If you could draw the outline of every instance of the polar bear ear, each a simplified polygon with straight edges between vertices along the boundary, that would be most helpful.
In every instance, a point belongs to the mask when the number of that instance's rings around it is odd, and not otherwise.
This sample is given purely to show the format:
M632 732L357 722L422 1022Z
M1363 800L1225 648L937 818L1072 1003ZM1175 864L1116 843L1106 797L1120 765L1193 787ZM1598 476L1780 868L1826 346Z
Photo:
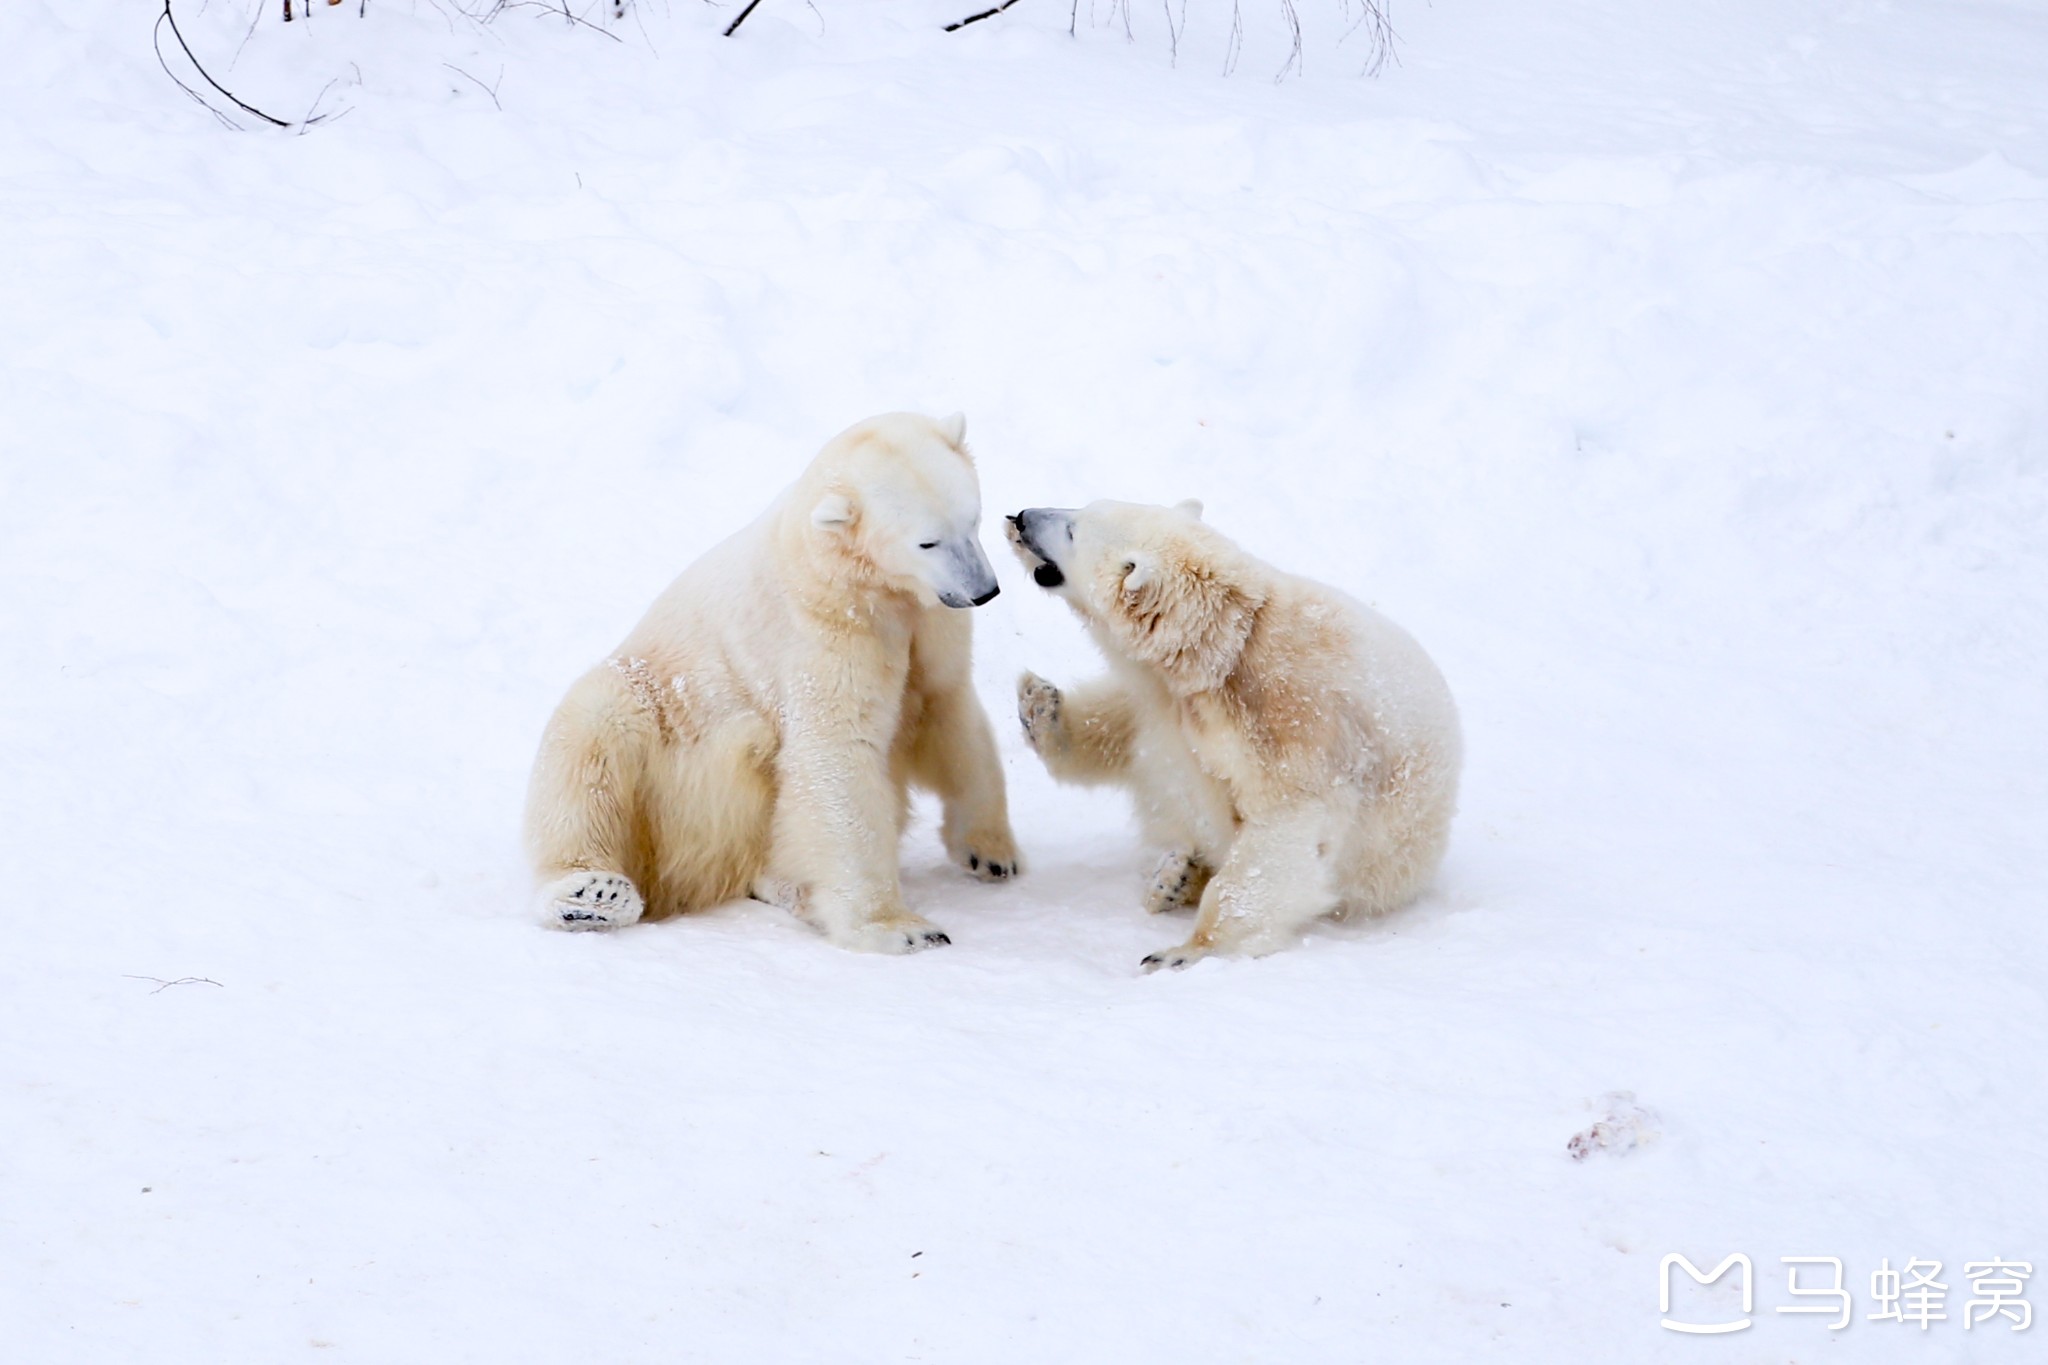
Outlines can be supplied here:
M1123 563L1122 590L1133 595L1142 591L1156 579L1158 574L1158 562L1154 556L1145 552L1135 552Z
M853 519L853 507L849 498L842 493L833 492L825 495L812 509L811 520L814 525L821 527L835 527L847 525Z
M965 412L955 412L937 422L938 429L946 441L957 450L963 448L966 425Z
M1175 505L1175 510L1192 520L1198 521L1202 519L1204 508L1203 503L1197 499L1189 498Z

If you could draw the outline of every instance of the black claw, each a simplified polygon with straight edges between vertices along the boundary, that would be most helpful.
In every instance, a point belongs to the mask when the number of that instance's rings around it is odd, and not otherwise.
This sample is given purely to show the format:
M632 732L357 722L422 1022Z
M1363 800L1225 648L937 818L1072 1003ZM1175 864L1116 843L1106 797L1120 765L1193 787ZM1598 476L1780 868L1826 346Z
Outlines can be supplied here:
M933 945L950 945L950 937L943 932L935 931L926 935L926 941Z
M969 865L971 870L979 870L980 866L980 860L977 854L970 854Z
M583 899L587 888L583 887L579 887L571 896L575 899Z

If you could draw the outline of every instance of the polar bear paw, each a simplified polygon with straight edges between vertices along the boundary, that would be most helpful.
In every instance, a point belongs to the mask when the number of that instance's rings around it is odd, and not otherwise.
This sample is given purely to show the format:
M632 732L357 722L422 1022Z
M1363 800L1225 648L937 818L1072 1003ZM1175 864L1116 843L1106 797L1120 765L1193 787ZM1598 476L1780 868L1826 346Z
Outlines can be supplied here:
M907 913L869 921L834 939L841 945L854 951L896 954L905 954L950 944L950 937L936 926L918 916Z
M1006 880L1021 873L1021 862L1013 837L1007 828L992 828L960 835L946 831L945 842L950 856L979 880L990 882Z
M1172 849L1162 856L1147 885L1144 904L1147 913L1160 914L1192 907L1197 901L1211 874L1191 849Z
M644 901L630 879L615 873L585 870L571 873L542 888L539 900L542 920L546 925L567 930L597 930L628 925L640 920L644 911Z
M1190 942L1147 955L1141 962L1141 969L1148 974L1162 969L1181 970L1211 954L1215 950L1206 946Z
M971 843L964 860L969 872L982 881L1001 881L1017 875L1021 870L1020 859L1009 839Z
M1020 677L1018 685L1018 714L1026 738L1035 750L1043 751L1048 745L1056 743L1061 724L1062 694L1056 686L1034 673L1026 672Z

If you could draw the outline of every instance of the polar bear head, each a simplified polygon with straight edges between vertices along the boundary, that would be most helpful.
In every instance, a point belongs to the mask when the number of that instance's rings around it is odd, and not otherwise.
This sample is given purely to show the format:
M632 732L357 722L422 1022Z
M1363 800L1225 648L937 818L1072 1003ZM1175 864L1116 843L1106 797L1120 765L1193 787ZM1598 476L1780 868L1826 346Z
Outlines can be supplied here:
M897 413L871 418L844 431L823 449L799 489L808 530L838 562L836 571L851 583L903 593L926 606L965 608L982 605L999 594L998 580L978 540L980 501L978 479L964 443L965 418L960 413L938 421L917 414Z
M1235 668L1265 597L1259 566L1231 542L1201 522L1201 505L1191 499L1171 508L1100 500L1082 509L1028 508L1007 519L1010 540L1038 584L1066 600L1109 648L1158 670L1172 688L1188 694L1220 686Z

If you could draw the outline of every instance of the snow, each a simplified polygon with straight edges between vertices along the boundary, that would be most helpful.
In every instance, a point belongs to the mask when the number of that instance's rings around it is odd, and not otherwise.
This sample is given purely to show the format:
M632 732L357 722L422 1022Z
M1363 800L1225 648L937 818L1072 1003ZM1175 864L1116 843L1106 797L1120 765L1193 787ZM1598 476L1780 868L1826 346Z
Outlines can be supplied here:
M470 23L451 0L326 8L288 28L240 0L181 0L179 26L223 83L260 108L335 116L300 135L225 132L157 69L148 6L0 6L13 79L0 89L0 413L0 846L16 886L0 977L0 1314L10 1360L865 1361L2022 1360L2037 1332L1962 1323L1966 1261L2048 1258L2043 880L2048 649L2048 10L2024 0L1449 3L1398 8L1399 62L1367 80L1330 7L1305 4L1305 72L1283 81L1284 27L1255 12L1235 75L1220 75L1225 11L1200 6L1172 64L1163 22L1039 4L941 35L971 5L766 2L728 42L729 9L640 3L581 28L533 6ZM987 887L946 866L927 810L903 848L907 895L954 943L907 960L846 955L759 904L598 936L536 930L515 834L526 768L547 711L682 566L764 505L832 431L893 407L967 411L989 514L1098 497L1206 501L1208 519L1258 553L1368 598L1430 647L1461 701L1469 749L1462 814L1436 891L1384 923L1323 928L1287 954L1143 977L1137 961L1186 932L1138 910L1151 862L1114 796L1054 788L1019 740L1009 698L1020 669L1071 682L1097 666L1077 626L998 553L1005 594L978 614L978 680L1002 734L1026 876ZM1659 1327L1659 1260L1755 1261L1755 1326L1705 1343ZM1927 1330L1868 1320L1872 1270L1942 1259L1950 1317ZM1842 1257L1856 1321L1790 1316L1782 1256ZM1566 1145L1628 1091L1657 1140L1572 1161ZM1701 1322L1734 1303L1726 1289L1674 1295Z

